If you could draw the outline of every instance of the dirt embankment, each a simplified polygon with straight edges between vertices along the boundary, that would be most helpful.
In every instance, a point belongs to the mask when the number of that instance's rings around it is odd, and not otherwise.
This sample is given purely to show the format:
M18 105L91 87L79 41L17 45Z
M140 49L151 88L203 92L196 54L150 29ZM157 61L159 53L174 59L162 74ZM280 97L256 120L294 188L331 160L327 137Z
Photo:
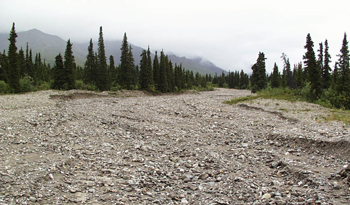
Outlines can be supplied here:
M313 104L260 99L232 106L221 103L232 98L250 95L250 91L220 89L211 92L189 93L182 95L171 95L151 96L144 93L127 91L113 94L72 91L65 92L47 91L17 95L0 96L0 204L68 204L72 203L103 204L350 204L349 182L350 178L349 155L350 127L340 122L323 122L321 117L329 115L329 110Z

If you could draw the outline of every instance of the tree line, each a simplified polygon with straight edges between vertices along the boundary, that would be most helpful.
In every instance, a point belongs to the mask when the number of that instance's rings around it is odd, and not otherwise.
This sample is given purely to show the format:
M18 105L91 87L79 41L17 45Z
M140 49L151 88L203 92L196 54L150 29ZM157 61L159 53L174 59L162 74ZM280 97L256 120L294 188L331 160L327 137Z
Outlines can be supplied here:
M270 75L266 74L265 62L266 58L263 52L259 53L257 61L251 68L253 72L250 78L250 85L252 92L260 91L266 88L280 88L292 90L296 95L302 95L307 98L310 102L314 102L331 107L350 109L350 75L349 52L347 37L345 32L339 56L337 54L338 60L335 62L333 71L331 68L331 56L329 53L329 46L327 41L319 43L319 47L316 54L314 50L314 42L313 42L310 34L307 35L305 49L307 50L303 56L303 63L301 62L294 65L292 70L290 61L286 54L282 53L283 69L281 74L276 63L274 65L273 71Z
M241 89L250 89L255 92L268 88L277 89L281 88L290 90L298 95L302 95L312 102L317 102L329 106L350 109L350 76L349 51L347 37L345 32L341 49L332 71L331 66L331 57L329 53L328 41L319 43L317 54L314 50L314 44L309 33L306 38L305 53L302 61L294 65L293 70L288 55L282 53L281 59L283 63L282 74L275 62L272 74L266 74L265 57L264 52L259 52L256 62L251 68L253 73L249 76L243 70L213 75L208 74L204 75L187 70L180 65L173 64L163 50L159 54L157 50L152 60L150 48L142 51L140 65L135 65L132 48L128 41L125 33L122 41L121 50L120 64L115 66L113 55L109 56L109 64L107 64L102 27L100 27L97 52L94 51L94 46L91 38L85 63L83 67L76 65L72 49L73 45L68 39L64 55L58 54L55 59L55 63L53 67L42 59L40 53L33 55L27 43L26 50L20 49L17 53L15 24L13 23L9 38L10 42L8 52L0 53L0 93L15 93L49 89L67 90L72 89L83 89L99 91L126 89L137 89L163 93L168 92L176 92L187 89L199 88L206 89L213 89L213 86Z
M142 51L140 65L135 65L132 48L127 39L126 32L124 35L121 47L121 51L120 64L116 67L113 55L109 56L109 65L107 62L107 57L105 51L102 26L100 29L97 48L97 52L95 52L92 38L90 41L85 63L83 67L76 65L72 49L74 45L68 39L64 54L59 53L55 58L55 63L53 67L41 59L40 53L35 55L34 61L32 51L28 46L27 42L26 52L21 48L17 53L16 41L17 35L15 29L15 23L13 23L9 39L10 42L7 56L5 51L0 56L0 93L15 93L46 89L56 89L60 90L81 89L100 91L126 89L137 89L163 93L168 92L177 92L183 90L196 88L199 89L213 89L213 83L223 87L226 82L230 82L228 86L231 88L249 88L249 76L242 71L227 74L223 73L221 76L201 75L185 69L181 65L173 64L163 50L159 54L156 50L153 60L151 56L150 48Z

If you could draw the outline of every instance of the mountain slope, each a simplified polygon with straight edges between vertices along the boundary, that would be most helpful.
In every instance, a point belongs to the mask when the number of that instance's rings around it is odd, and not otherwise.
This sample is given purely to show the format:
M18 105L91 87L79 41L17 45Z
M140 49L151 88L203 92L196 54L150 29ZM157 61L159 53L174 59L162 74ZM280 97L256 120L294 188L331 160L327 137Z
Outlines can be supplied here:
M23 32L18 32L17 45L18 51L21 47L25 51L27 42L28 42L29 48L32 49L33 57L34 59L36 53L40 53L42 59L45 59L47 64L51 64L53 67L55 57L60 53L64 56L67 41L57 36L48 34L45 33L36 29ZM226 72L212 63L199 57L194 59L190 59L170 54L169 59L175 64L182 64L183 68L204 74L212 74ZM105 48L107 59L108 61L110 55L113 55L116 65L119 65L121 52L120 50L122 42L121 40L115 40L113 41L105 40ZM83 66L86 59L88 48L88 38L86 43L77 43L73 42L73 53L77 65ZM0 34L0 51L8 50L9 43L8 39L10 34ZM138 65L141 59L140 55L144 49L138 46L132 45L135 64ZM94 42L94 50L97 51L97 42ZM154 57L153 53L151 57Z

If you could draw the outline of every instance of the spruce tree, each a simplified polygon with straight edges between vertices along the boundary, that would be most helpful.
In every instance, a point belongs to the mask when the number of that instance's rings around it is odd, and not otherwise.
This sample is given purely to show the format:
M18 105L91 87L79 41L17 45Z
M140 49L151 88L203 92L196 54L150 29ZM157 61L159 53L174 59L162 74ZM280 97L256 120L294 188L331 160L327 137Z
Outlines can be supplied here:
M152 65L152 61L149 47L148 46L148 50L143 50L142 55L141 53L140 69L140 76L139 80L140 88L144 90L151 90L153 86L153 80Z
M4 81L5 83L8 82L7 73L7 58L6 54L4 54L0 53L0 81Z
M27 73L26 68L25 57L23 49L22 48L19 50L18 57L18 63L20 75L20 78L23 78Z
M157 90L159 90L158 87L160 83L160 77L159 73L160 75L159 68L159 62L157 52L156 50L155 55L153 61L153 81Z
M304 48L307 50L304 56L303 56L305 68L308 74L308 79L310 83L311 88L310 91L310 99L313 101L317 99L318 99L321 94L322 90L321 88L320 71L317 65L314 50L313 51L314 44L311 38L311 34L308 34L306 40L306 44Z
M109 70L108 68L110 83L115 83L115 82L117 78L117 73L115 65L114 57L111 55L110 54L109 61Z
M150 88L150 84L149 82L150 76L148 76L148 71L147 73L148 66L147 51L145 50L144 49L141 55L140 68L140 81L139 79L140 85L140 89L145 90L146 90Z
M159 82L158 89L159 91L164 93L168 91L168 83L167 76L168 64L167 59L163 51L162 49L160 58L159 75Z
M56 56L55 61L55 65L52 72L52 76L54 81L51 88L60 90L64 89L67 89L68 86L66 82L66 76L64 67L63 63L63 59L61 55L62 54L60 54Z
M305 78L304 71L302 67L302 63L300 62L296 65L295 65L297 68L296 75L295 80L296 78L296 83L299 89L303 88L305 85Z
M263 52L259 52L258 58L257 61L252 67L253 72L251 78L252 90L253 94L255 92L263 89L266 88L267 84L266 72L265 61L266 60L265 56Z
M139 70L138 66L135 66L134 59L132 51L132 47L133 46L129 45L128 56L129 68L128 70L130 78L130 82L127 87L129 88L127 89L132 89L138 84L139 74Z
M297 88L291 67L289 59L285 53L282 53L281 59L282 58L284 64L284 68L286 71L286 81L287 85L289 88L290 89L295 89Z
M130 61L133 60L132 53L133 52L129 51L130 48L128 43L126 33L124 33L123 42L122 41L121 51L120 64L119 81L120 85L124 88L131 89L131 85L133 85L134 78L133 74L134 75L133 71L135 71L134 64L135 63Z
M75 87L75 78L76 80L75 73L75 60L73 54L72 48L73 44L71 44L70 39L67 42L64 59L65 59L64 63L65 77L65 82L67 85L67 89L74 89Z
M11 30L9 40L10 42L8 52L8 83L10 87L15 93L19 93L20 91L20 82L19 84L20 77L19 70L18 59L16 43L16 39L18 36L15 30L15 24L14 22Z
M340 103L343 106L347 109L349 109L350 107L350 60L347 36L345 32L342 47L338 56L339 57L338 62L338 77L336 89L337 93L340 97L342 99Z
M98 49L97 60L98 58L97 67L97 73L96 71L97 79L96 84L100 91L108 90L109 88L108 75L107 60L105 52L105 48L103 36L102 26L101 25L100 30L98 42Z
M29 50L28 43L27 41L26 52L25 63L26 69L25 69L27 73L30 77L34 79L35 74L34 73L34 69L32 57L32 52L33 51Z
M171 61L171 59L170 61L167 54L166 56L166 61L168 62L167 65L167 72L166 70L167 78L168 92L173 92L174 90L175 85L174 84L174 76L173 65Z
M93 47L93 43L91 38L90 41L88 48L88 52L84 66L84 83L87 84L92 84L96 85L97 79L97 74L96 70L95 57Z
M152 61L151 54L149 46L148 45L147 56L147 61L148 59L147 67L148 69L147 70L149 78L150 86L152 87L154 83L153 80L153 74Z
M328 40L326 39L324 44L325 44L324 61L324 66L321 75L323 88L326 89L328 89L330 87L331 83L331 69L329 63L330 65L331 59L331 54L330 56L329 51Z
M280 85L280 76L277 64L275 63L274 65L273 72L271 76L271 87L274 88L278 88Z

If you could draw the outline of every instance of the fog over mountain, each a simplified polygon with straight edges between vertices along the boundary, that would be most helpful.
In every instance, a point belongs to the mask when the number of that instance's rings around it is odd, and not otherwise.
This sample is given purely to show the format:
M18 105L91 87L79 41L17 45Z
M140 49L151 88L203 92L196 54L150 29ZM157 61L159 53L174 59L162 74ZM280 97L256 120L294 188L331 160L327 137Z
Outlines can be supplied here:
M43 60L48 64L54 65L54 58L60 53L64 56L67 41L55 35L48 34L36 29L32 29L24 32L18 32L17 45L18 50L22 48L24 51L28 42L29 49L32 49L33 57L34 58L36 53L40 53ZM191 59L184 57L179 57L171 53L171 51L164 51L165 53L169 53L168 55L173 64L181 64L186 69L203 74L210 74L214 75L215 73L220 74L226 71L216 66L208 60L198 57ZM104 40L107 59L108 60L111 54L114 58L116 66L119 64L121 52L120 49L122 44L122 40ZM73 41L73 52L77 65L83 66L87 56L89 41L91 39L87 39L85 43L77 43ZM142 48L134 45L129 41L131 45L135 61L135 65L138 65L141 59L140 55L145 48ZM10 34L3 32L0 36L0 48L2 52L8 49L9 43L8 39ZM97 38L93 38L94 48L97 52L98 45L97 44ZM154 57L154 53L152 53L152 58Z

